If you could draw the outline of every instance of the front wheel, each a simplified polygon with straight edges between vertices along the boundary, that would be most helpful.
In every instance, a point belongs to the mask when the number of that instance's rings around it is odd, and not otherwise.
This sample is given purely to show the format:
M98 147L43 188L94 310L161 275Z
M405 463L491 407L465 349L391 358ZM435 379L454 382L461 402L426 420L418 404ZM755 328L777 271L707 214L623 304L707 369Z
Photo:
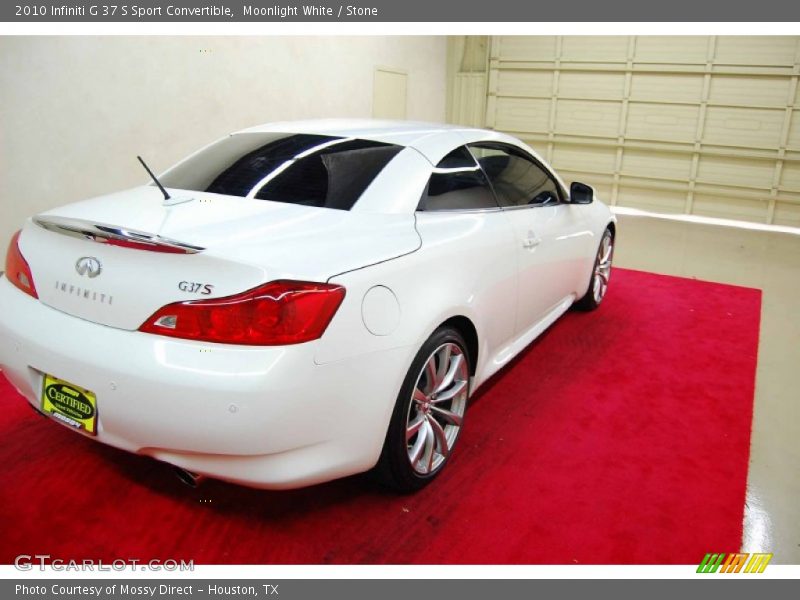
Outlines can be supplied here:
M607 292L610 279L614 248L614 237L610 228L607 228L604 233L597 254L588 289L585 295L575 303L575 307L580 310L590 311L596 309L601 303Z
M433 333L422 346L411 365L398 396L376 472L383 483L401 492L411 492L422 488L440 473L450 457L461 429L469 393L470 361L463 338L455 328L443 327Z

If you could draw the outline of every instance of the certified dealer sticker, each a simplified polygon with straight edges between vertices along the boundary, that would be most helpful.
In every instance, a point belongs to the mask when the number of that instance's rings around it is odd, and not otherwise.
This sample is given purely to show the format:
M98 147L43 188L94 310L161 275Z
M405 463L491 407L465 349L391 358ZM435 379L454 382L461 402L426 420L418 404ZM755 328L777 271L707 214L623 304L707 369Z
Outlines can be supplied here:
M41 402L41 410L61 422L74 428L96 436L96 423L97 417L96 398L93 393L63 380L54 377L50 375L44 375Z

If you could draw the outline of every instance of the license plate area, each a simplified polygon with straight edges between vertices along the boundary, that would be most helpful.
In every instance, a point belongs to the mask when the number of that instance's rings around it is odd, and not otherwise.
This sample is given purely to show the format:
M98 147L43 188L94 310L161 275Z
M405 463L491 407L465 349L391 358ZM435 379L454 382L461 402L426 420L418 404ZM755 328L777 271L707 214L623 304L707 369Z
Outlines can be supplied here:
M95 394L89 390L48 374L43 374L42 378L41 399L40 408L42 412L65 425L89 435L97 435L97 404Z

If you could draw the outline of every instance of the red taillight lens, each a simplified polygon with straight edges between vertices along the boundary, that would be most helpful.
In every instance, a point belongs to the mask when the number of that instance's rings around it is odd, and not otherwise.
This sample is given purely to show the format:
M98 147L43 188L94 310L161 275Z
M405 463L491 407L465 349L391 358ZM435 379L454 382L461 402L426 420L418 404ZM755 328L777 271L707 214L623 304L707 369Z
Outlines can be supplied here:
M340 305L345 295L345 289L338 285L293 281L272 282L240 294L221 298L173 303L161 308L140 327L139 331L186 339L232 344L272 346L303 343L321 337Z
M12 236L7 253L5 267L5 273L10 282L22 291L35 298L38 298L33 279L29 266L22 254L19 248L18 241L22 231L18 231Z

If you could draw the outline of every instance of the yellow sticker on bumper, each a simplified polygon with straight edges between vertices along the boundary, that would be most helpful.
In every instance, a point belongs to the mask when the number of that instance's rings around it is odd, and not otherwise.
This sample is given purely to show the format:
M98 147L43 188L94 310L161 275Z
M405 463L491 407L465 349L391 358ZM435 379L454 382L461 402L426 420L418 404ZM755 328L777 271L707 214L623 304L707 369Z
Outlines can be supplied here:
M45 374L43 380L41 404L42 411L65 424L89 434L96 435L97 409L95 393L49 375Z

